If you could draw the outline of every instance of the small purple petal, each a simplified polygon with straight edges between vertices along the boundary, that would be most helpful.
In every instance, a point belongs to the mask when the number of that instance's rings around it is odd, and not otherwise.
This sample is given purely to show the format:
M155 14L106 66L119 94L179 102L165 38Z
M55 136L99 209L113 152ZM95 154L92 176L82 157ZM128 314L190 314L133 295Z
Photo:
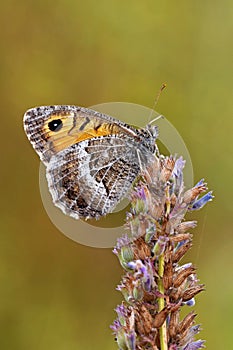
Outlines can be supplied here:
M118 255L118 252L116 248L115 248L111 251L116 255Z
M187 243L187 240L182 240L184 241L179 242L175 248L174 251L178 250L178 249L186 243Z
M173 170L172 175L174 179L174 183L171 190L172 190L178 197L183 189L183 169L185 165L185 160L181 157L176 160L175 165Z
M127 265L130 269L135 270L136 270L137 266L137 263L133 261L129 262L128 261Z
M146 282L145 280L144 286L146 291L149 292L151 289L151 284L152 286L151 281L151 280L149 277Z
M138 187L136 194L138 198L144 200L145 202L146 198L146 195L143 187L139 188Z
M191 327L189 332L191 333L193 337L200 332L201 328L202 327L198 324L199 325L195 325Z
M197 341L187 344L183 349L184 350L196 350L201 349L205 347L204 344L205 341L201 340L197 340Z
M147 272L144 276L144 286L145 290L149 292L154 285L155 282L154 279L153 263L152 261L148 261L147 263L146 261Z
M128 336L127 334L127 339L128 345L130 350L136 350L136 333L133 331L132 330Z
M182 157L182 156L176 160L175 165L173 171L173 175L177 177L181 176L179 175L181 174L186 162Z
M128 235L126 234L121 237L117 239L117 243L116 246L113 251L115 254L115 249L118 250L119 250L124 246L125 246L129 245L131 241Z
M192 207L191 206L190 210L197 210L202 208L207 202L212 201L212 199L215 197L212 195L212 191L210 191L199 199L193 202Z
M144 283L143 283L146 290L149 291L151 287L151 277L147 267L144 265L140 270L143 275L143 279L142 277Z
M200 180L194 187L194 188L204 185L204 178Z
M120 328L121 330L122 326L118 320L115 320L112 326L111 324L110 327L114 332L115 333L117 333L119 330Z
M121 291L124 287L125 289L125 285L123 284L119 284L116 288L117 291Z
M180 269L184 269L188 268L192 266L192 263L187 263L182 265L178 268Z
M148 274L147 267L146 266L142 264L139 268L139 271L145 276L149 275Z
M123 317L124 319L127 318L128 314L127 309L124 305L125 304L120 304L122 305L118 305L115 310L117 313L119 320L120 322Z
M184 304L191 307L195 305L195 299L193 298L191 299L186 302L184 302Z

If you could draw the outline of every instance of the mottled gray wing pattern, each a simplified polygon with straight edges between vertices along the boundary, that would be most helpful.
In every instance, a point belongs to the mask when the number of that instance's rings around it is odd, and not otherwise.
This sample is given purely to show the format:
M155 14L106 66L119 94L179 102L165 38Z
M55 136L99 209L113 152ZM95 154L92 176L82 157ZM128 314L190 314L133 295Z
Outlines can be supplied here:
M54 203L65 213L76 218L97 218L112 211L122 198L126 196L133 182L140 172L140 167L145 166L152 153L133 139L125 135L110 135L86 140L73 145L63 150L51 158L47 166L47 177L50 191L52 195Z

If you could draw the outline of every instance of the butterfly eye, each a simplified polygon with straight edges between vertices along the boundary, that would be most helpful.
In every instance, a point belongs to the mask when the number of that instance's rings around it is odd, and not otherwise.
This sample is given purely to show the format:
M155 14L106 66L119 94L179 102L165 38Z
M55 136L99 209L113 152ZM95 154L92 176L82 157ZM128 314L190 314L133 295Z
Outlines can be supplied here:
M55 119L57 120L53 120L48 123L48 126L51 131L55 131L56 132L60 130L62 128L63 124L61 119Z

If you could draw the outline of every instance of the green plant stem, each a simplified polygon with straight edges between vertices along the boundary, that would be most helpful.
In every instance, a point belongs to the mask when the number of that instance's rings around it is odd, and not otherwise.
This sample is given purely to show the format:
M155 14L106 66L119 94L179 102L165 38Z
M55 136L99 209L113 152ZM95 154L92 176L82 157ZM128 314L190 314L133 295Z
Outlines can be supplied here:
M160 254L162 255L159 258L159 274L160 278L158 282L158 289L161 294L162 295L158 298L159 312L165 307L165 301L163 296L164 294L163 278L164 270L164 254ZM160 346L161 350L166 350L168 349L167 344L167 332L166 319L159 330L160 338Z

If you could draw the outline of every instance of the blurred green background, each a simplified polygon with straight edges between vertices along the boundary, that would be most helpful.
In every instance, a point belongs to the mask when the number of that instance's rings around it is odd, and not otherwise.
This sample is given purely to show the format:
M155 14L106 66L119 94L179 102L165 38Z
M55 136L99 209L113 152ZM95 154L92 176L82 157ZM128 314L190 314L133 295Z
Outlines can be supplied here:
M192 157L196 181L204 176L217 198L201 211L191 216L200 222L195 232L194 245L188 258L198 266L200 281L206 284L206 292L199 296L195 308L203 328L201 337L207 340L207 349L232 349L233 280L232 275L233 260L232 221L232 142L233 120L232 116L233 30L233 10L232 1L138 1L97 1L89 0L25 1L8 0L0 3L1 40L0 72L1 92L1 154L0 269L0 348L6 350L39 350L116 349L109 325L115 317L114 308L121 299L121 295L114 290L120 280L121 269L110 249L97 249L79 245L62 235L51 223L43 207L39 193L38 176L39 160L26 138L22 125L22 117L25 110L36 105L55 104L75 104L83 106L115 101L130 102L152 107L155 95L162 83L167 81L168 87L162 95L156 109L170 120L182 136Z

